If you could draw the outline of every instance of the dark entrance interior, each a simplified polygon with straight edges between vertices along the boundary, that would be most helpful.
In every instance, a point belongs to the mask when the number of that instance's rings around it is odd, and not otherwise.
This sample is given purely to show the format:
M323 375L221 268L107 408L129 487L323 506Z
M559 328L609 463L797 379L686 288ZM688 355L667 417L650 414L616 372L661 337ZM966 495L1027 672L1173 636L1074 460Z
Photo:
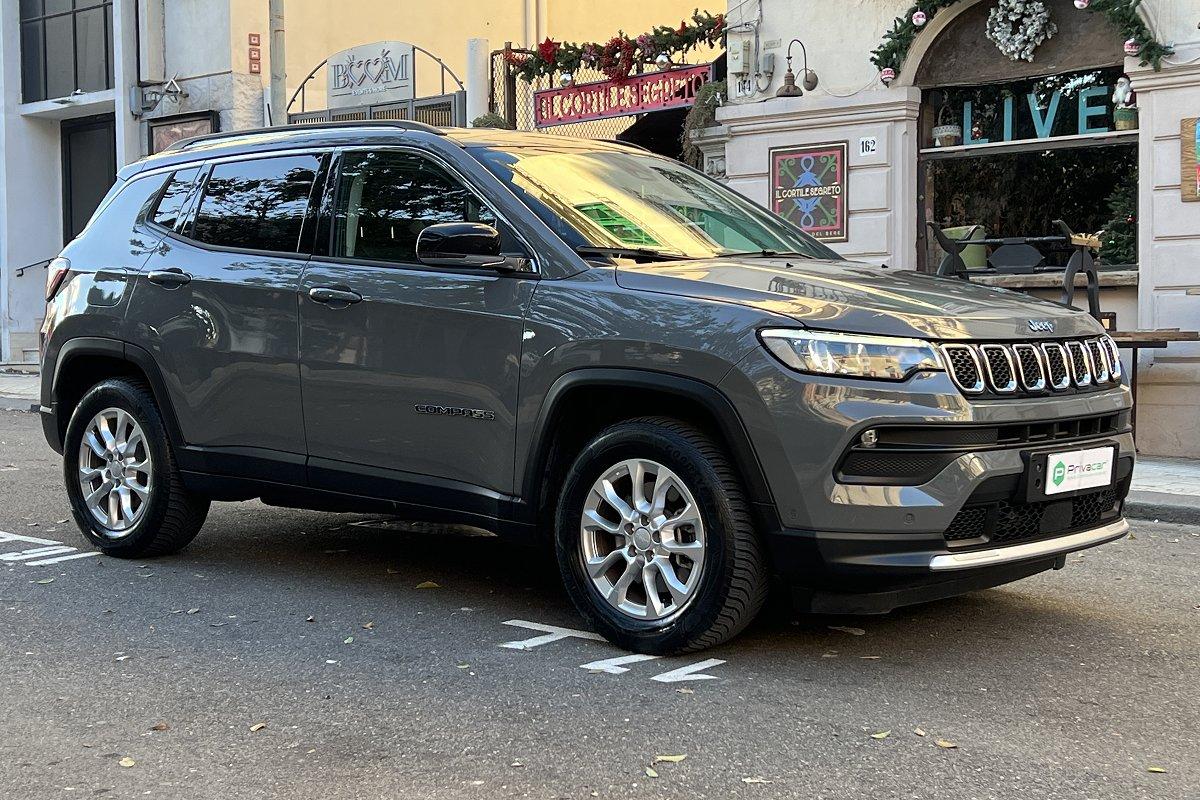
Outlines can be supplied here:
M100 115L76 120L64 121L61 126L63 186L63 231L64 243L69 242L79 234L115 180L117 168L116 160L115 121L113 115Z

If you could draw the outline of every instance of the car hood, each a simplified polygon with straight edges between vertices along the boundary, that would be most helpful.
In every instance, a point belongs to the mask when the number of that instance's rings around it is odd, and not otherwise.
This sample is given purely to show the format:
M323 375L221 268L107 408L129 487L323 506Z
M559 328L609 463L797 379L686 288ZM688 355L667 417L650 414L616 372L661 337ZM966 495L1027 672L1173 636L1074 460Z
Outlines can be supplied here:
M791 318L813 329L946 340L967 339L1025 339L1093 335L1103 330L1088 314L1015 292L911 271L892 269L850 261L801 259L727 257L723 258L638 264L622 263L617 271L617 283L624 288L720 302L731 302ZM1053 330L1031 331L1030 320L1050 322Z

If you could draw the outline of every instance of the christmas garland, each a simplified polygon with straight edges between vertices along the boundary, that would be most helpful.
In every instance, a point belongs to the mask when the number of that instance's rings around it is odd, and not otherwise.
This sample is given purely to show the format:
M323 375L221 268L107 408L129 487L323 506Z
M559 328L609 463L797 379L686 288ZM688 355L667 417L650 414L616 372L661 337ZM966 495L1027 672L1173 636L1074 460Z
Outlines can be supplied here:
M558 75L568 76L582 67L597 68L612 80L624 80L630 75L637 63L656 63L660 66L669 65L671 58L703 45L713 47L723 42L725 31L725 15L715 15L697 10L693 13L691 23L682 20L679 27L659 26L634 38L620 32L606 43L571 43L554 41L548 38L531 51L507 51L505 58L514 67L517 76L531 83L540 78Z
M1126 38L1125 51L1127 55L1139 57L1142 66L1151 65L1156 71L1161 69L1162 59L1174 53L1173 49L1156 41L1148 27L1137 12L1142 0L1078 0L1076 6L1090 13L1103 13ZM890 83L900 71L916 35L939 10L955 4L961 0L918 0L903 17L897 17L891 29L885 34L881 43L873 52L871 61L880 71L885 81Z

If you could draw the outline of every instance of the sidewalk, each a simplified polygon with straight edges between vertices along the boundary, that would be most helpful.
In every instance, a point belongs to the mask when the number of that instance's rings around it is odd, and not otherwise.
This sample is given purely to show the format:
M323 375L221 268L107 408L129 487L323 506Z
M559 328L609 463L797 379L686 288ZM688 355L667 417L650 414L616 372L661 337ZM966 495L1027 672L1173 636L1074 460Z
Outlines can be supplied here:
M1200 460L1178 459L1143 456L1138 460L1126 509L1129 517L1200 525ZM12 409L26 411L37 410L40 378L38 374L4 372L0 370L0 409Z

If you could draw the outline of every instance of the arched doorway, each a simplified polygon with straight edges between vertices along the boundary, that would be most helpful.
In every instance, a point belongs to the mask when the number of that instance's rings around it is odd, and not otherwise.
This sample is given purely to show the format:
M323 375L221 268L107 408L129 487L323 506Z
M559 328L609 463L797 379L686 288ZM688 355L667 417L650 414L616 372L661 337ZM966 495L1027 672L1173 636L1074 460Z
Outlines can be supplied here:
M1134 96L1125 96L1123 38L1102 14L1078 12L1070 0L1046 0L1058 32L1035 51L1031 61L1011 60L985 36L990 3L974 3L940 20L911 69L909 80L922 90L918 159L918 262L924 269L936 266L941 254L928 231L927 222L952 231L955 238L1036 236L1055 233L1054 219L1062 219L1077 231L1109 230L1101 260L1111 267L1131 267L1136 263L1137 115ZM1048 253L1051 261L1068 255Z

